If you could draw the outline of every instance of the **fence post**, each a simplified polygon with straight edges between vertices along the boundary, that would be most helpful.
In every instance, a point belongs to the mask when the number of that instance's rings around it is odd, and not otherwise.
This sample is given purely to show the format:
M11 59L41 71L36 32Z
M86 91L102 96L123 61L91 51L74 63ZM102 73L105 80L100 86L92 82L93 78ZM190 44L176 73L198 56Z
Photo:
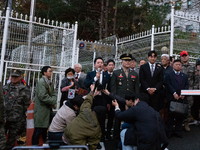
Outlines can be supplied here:
M74 67L75 53L76 46L77 34L78 23L76 20L75 24L74 35L73 47L72 58L72 67L71 65L72 69Z
M96 51L94 51L93 56L93 72L95 70L94 67L94 61L96 57Z
M0 82L2 82L3 69L4 61L5 54L6 48L7 39L8 33L9 19L10 9L8 6L6 12L6 17L4 25L3 39L2 44L1 59L0 74Z
M171 31L170 44L170 56L173 56L173 49L174 35L174 6L171 6Z
M155 50L154 49L154 25L152 25L152 29L151 42L151 51Z
M76 59L76 63L80 63L78 62L79 60L79 46L77 46L77 52Z

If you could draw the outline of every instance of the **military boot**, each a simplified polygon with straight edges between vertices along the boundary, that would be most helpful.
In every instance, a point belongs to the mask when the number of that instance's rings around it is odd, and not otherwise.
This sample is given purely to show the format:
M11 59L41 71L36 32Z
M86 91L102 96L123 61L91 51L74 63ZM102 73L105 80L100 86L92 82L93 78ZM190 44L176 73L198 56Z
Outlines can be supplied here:
M186 122L184 123L185 131L190 131L189 124L189 122Z

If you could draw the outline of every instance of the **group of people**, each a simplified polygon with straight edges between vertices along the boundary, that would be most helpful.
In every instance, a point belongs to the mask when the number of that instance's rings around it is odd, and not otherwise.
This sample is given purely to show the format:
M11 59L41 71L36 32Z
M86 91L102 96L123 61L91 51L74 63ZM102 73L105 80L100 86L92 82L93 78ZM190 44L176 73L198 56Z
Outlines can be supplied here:
M35 129L32 138L32 145L38 145L40 134L43 138L43 141L50 140L57 140L69 145L88 145L90 150L101 149L100 141L103 142L107 139L114 140L118 148L122 147L123 150L133 150L136 146L138 150L163 149L169 144L167 138L174 136L182 138L181 131L182 123L184 122L185 131L190 131L189 124L191 117L191 112L197 124L199 123L199 96L185 96L181 95L181 90L194 89L199 89L200 67L200 60L197 60L196 66L189 63L189 56L187 50L180 53L180 60L174 60L167 54L161 54L161 63L156 63L157 59L157 55L156 51L149 51L147 56L148 62L144 60L139 61L139 68L136 67L137 63L136 59L130 54L123 54L119 57L122 61L122 65L121 69L115 70L115 61L110 59L105 62L102 57L97 57L94 61L95 70L86 74L81 72L82 67L80 63L71 68L66 69L64 78L61 83L60 90L62 94L58 111L53 117L52 108L56 108L57 102L57 94L51 82L52 71L50 66L44 66L41 71L43 76L37 84L35 93L34 122ZM11 77L11 83L4 86L1 98L5 100L5 109L3 113L3 104L0 105L2 107L1 111L0 122L5 123L5 128L0 125L1 133L0 148L4 146L4 149L11 149L14 145L15 139L24 129L26 117L26 110L30 103L30 92L27 86L21 82L22 76L21 70L13 70ZM171 101L183 102L189 104L188 115L186 119L175 116L169 112L165 123L158 112L164 108L169 108ZM5 146L4 138L6 131L10 132ZM124 122L121 128L121 121L125 121ZM113 137L111 130L113 127ZM106 117L108 120L106 125Z

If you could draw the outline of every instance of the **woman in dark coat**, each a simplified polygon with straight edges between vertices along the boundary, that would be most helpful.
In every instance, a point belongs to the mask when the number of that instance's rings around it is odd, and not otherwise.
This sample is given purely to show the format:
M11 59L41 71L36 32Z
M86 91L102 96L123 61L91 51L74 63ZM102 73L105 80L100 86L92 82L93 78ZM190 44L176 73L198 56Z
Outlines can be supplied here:
M68 68L67 70L66 68L65 74L65 78L62 80L60 89L61 89L62 94L60 102L60 107L62 106L64 101L68 99L73 99L73 95L72 97L70 96L69 95L68 91L70 90L68 89L73 89L74 91L74 97L75 95L75 91L76 93L79 88L80 87L78 82L74 79L75 72L74 69L70 68Z

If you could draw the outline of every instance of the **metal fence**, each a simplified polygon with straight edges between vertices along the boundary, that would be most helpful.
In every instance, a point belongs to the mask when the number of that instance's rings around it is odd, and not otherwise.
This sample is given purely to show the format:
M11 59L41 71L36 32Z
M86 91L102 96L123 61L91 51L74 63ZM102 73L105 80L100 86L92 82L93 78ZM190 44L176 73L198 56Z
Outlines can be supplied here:
M63 23L34 17L33 21L26 15L10 12L9 11L9 7L6 12L6 16L3 16L1 11L0 14L0 27L1 55L1 59L0 78L4 85L9 80L10 74L10 69L19 69L23 71L25 76L26 81L28 85L31 89L31 98L34 99L34 93L36 85L38 81L41 76L40 71L43 66L48 65L52 67L53 72L52 79L54 82L54 86L58 92L58 107L61 93L60 95L60 90L58 90L60 86L62 78L64 78L64 71L66 68L74 66L75 60L76 47L77 27L77 21L74 26L67 23ZM30 26L32 28L30 31Z

